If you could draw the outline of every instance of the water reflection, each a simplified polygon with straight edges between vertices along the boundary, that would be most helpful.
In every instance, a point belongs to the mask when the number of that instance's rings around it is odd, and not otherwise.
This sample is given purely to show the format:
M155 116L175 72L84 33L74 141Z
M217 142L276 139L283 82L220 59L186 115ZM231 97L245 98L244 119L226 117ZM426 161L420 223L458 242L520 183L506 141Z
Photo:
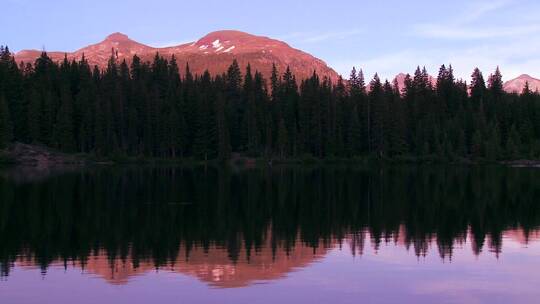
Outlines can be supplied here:
M303 168L286 167L253 169L238 171L211 168L199 169L160 167L116 169L112 168L90 169L28 179L6 173L0 179L0 261L2 277L9 280L10 272L15 268L39 267L46 277L49 268L57 266L82 269L113 284L125 284L138 275L158 270L191 275L211 286L220 288L243 287L263 281L279 279L294 271L318 262L336 250L361 258L366 252L379 253L382 247L391 247L414 254L420 259L435 251L443 263L452 262L455 251L465 248L475 256L490 255L497 258L504 254L504 241L525 247L533 240L539 239L540 209L536 201L540 191L540 171L494 167L490 168L410 167L383 168L325 167Z

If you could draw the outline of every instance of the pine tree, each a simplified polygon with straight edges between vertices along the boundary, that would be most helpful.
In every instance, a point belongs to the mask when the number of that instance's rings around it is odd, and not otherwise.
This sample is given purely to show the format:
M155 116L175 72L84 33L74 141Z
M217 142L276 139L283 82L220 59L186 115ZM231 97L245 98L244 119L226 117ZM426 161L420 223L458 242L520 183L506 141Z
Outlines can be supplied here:
M32 86L28 95L29 100L28 113L28 121L29 135L30 139L29 142L35 144L40 142L41 136L41 131L40 131L42 115L41 98Z
M0 94L4 94L4 98L9 114L11 127L10 136L14 139L20 141L25 141L28 132L26 128L26 111L24 102L23 87L23 77L21 71L18 66L8 47L7 46L0 50L0 75L3 74L0 78Z
M225 109L225 99L221 93L218 93L216 104L216 113L218 133L218 159L223 162L229 160L231 155L231 148L229 130L227 123Z
M512 126L509 133L508 139L506 145L506 149L507 157L512 160L515 160L522 156L520 154L520 149L521 143L520 136L515 125L512 125Z
M243 119L241 111L244 110L241 108L242 102L242 75L238 63L235 59L228 69L226 79L226 95L228 119L230 125L231 143L233 150L237 151L241 149L243 144L242 139L242 125Z
M491 75L490 76L488 80L488 87L491 92L495 95L502 95L504 91L503 86L502 76L499 67L497 67L495 72Z
M483 76L481 72L478 68L475 68L475 69L471 77L472 77L472 82L470 87L470 91L471 99L473 103L477 108L481 106L479 105L484 102L484 96L486 91L486 87L485 82Z
M182 134L183 129L182 124L183 119L179 114L175 106L171 106L165 114L167 117L167 124L168 128L167 133L167 145L168 155L173 158L177 157L179 150L182 157Z
M274 139L276 139L278 134L278 122L277 118L283 115L282 111L282 107L280 97L282 96L281 91L281 78L274 62L272 66L272 71L270 81L270 101L268 105L266 113L267 113L266 126L267 137L266 145L267 153L271 153L275 146Z
M240 135L240 149L252 154L256 144L254 139L256 132L254 123L255 115L254 107L255 101L254 83L250 64L247 64L246 71L244 79L242 103L239 108L238 114L240 117L241 122Z
M362 148L362 127L358 115L358 111L356 107L354 107L351 113L351 122L349 126L348 136L350 139L350 151L349 156L359 155Z
M346 119L347 115L347 101L348 97L346 91L343 79L339 77L338 82L334 88L334 92L333 97L335 105L335 124L334 122L335 128L334 134L335 136L335 154L341 157L345 156L346 152L346 146L345 148L346 140L345 135L348 128Z
M183 113L187 128L186 137L187 141L186 146L189 147L185 152L192 155L193 144L195 139L195 134L197 130L197 101L195 81L193 76L190 70L189 64L186 63L185 73L183 81L183 103L181 104Z
M467 151L467 147L466 143L465 132L464 133L463 129L460 129L458 134L457 141L455 145L457 150L457 154L461 157L466 157Z
M478 130L476 130L473 136L472 141L472 145L471 150L473 157L478 158L484 157L483 153L483 149L484 143L482 133Z
M487 159L491 161L495 161L499 159L501 154L500 150L501 148L499 128L497 122L495 122L490 126L488 141L486 145L486 155Z
M200 98L198 104L199 104L198 111L197 130L193 145L193 152L196 157L202 160L209 161L207 160L214 159L217 155L217 143L218 145L216 130L215 108L212 102L213 97L210 95L211 91L210 75L208 71L206 71L201 81Z
M7 147L8 143L10 143L12 139L12 127L10 115L7 103L3 94L1 94L0 97L0 149L3 149Z
M288 137L287 128L286 128L284 119L281 119L279 122L278 132L277 147L279 154L280 158L283 159L287 154L286 155L288 148Z
M386 151L385 127L386 129L385 122L387 117L386 106L382 84L377 74L376 74L371 82L370 87L369 99L370 107L369 119L370 123L369 127L370 129L369 133L370 141L370 151L376 153L378 157L383 157Z
M95 103L95 120L94 124L95 128L94 133L95 140L94 145L94 152L99 156L103 156L107 154L107 125L105 112L101 100L98 98Z
M67 87L63 87L61 95L61 105L57 115L54 133L55 141L55 146L61 150L65 152L74 152L76 148L74 135L73 116L73 102Z
M287 137L286 144L288 151L292 156L298 156L298 97L299 99L297 82L289 67L286 70L282 77L282 93L281 112L285 124Z
M397 80L394 80L394 85L391 87L386 86L386 96L388 104L388 117L387 121L388 125L388 133L389 151L392 156L408 153L408 148L405 130L406 128L406 113L405 106L400 97L399 86L398 88Z
M40 122L40 137L39 142L46 145L51 145L52 143L54 121L53 117L56 110L57 106L55 102L55 99L52 92L47 90L44 94L41 104L41 112L42 114Z

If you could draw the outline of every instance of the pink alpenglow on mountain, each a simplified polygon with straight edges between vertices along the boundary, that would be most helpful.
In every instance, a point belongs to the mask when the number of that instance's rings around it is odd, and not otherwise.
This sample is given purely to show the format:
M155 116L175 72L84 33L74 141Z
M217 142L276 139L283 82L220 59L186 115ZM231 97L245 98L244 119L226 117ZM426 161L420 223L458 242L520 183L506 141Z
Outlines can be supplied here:
M152 61L156 53L169 59L174 55L183 73L184 65L188 62L192 73L201 75L207 68L212 75L225 73L232 62L236 58L243 72L249 62L253 72L257 70L263 74L266 79L270 78L273 62L280 73L284 73L288 65L298 80L309 78L315 70L320 77L329 77L333 82L337 81L339 75L323 61L303 51L293 48L284 42L266 37L253 35L238 31L227 30L210 33L197 41L175 46L160 48L151 47L132 40L126 35L119 33L111 34L102 42L88 46L71 53L59 52L47 52L54 61L62 61L67 54L68 59L80 60L84 54L90 65L105 68L112 54L120 62L125 59L129 64L135 54L145 61ZM23 50L14 55L18 62L33 63L40 55L42 51L32 50Z
M540 91L540 80L532 77L530 75L524 74L512 80L511 80L504 83L504 90L509 93L522 93L524 88L527 82L529 84L529 88L532 92L539 91Z

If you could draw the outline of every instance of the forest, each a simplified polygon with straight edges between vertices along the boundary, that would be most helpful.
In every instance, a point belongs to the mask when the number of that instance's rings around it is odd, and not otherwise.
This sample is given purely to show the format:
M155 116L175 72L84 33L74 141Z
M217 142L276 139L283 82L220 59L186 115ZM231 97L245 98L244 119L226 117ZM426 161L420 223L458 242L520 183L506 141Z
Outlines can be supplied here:
M396 82L382 81L377 74L367 82L362 72L353 69L348 80L339 79L336 84L314 73L309 79L297 80L290 70L279 71L274 67L270 80L250 67L240 67L236 61L232 62L227 72L221 75L193 75L188 66L179 67L174 57L166 59L156 53L153 62L144 62L135 55L129 64L125 61L119 62L112 55L105 70L90 66L84 57L79 61L52 62L45 51L34 63L17 63L7 47L0 47L0 149L17 142L47 146L68 153L81 153L103 157L119 156L168 159L227 160L234 154L271 159L349 159L358 158L397 159L480 160L492 161L540 158L540 95L527 87L519 94L508 94L503 89L502 75L498 68L485 80L480 69L475 69L470 83L456 79L451 66L441 66L435 84L431 83L426 69L418 68L413 75L407 75L404 88L399 89Z

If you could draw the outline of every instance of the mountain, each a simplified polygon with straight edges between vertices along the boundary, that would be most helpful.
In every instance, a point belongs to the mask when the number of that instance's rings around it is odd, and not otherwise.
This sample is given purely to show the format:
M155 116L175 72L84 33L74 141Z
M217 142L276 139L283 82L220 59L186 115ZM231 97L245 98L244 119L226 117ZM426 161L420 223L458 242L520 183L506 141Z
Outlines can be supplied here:
M112 54L120 61L125 60L129 63L135 54L145 61L151 61L157 53L169 59L173 54L182 70L187 62L193 74L201 74L207 69L214 75L226 72L232 61L236 59L243 71L249 62L253 71L258 70L268 79L271 75L272 63L275 63L280 73L284 73L288 65L299 80L310 77L314 70L321 76L327 76L335 82L340 76L324 62L307 53L293 48L284 42L266 37L253 35L238 31L228 30L213 32L194 42L163 48L156 48L131 40L127 35L120 33L115 33L108 36L102 42L85 47L71 53L61 52L47 52L54 61L62 61L66 55L69 60L79 60L84 55L91 65L96 65L104 69ZM17 62L28 62L33 63L40 55L42 51L34 50L24 50L14 54Z
M399 73L399 74L395 76L394 80L397 80L398 87L400 91L405 87L405 79L407 74L403 73ZM430 83L434 86L435 86L438 80L430 75L428 76ZM412 78L415 76L411 75Z
M529 75L525 74L522 75L514 79L505 82L503 87L506 92L511 93L521 93L525 87L525 85L528 81L530 90L534 92L535 91L540 91L540 79L538 79L534 78Z

